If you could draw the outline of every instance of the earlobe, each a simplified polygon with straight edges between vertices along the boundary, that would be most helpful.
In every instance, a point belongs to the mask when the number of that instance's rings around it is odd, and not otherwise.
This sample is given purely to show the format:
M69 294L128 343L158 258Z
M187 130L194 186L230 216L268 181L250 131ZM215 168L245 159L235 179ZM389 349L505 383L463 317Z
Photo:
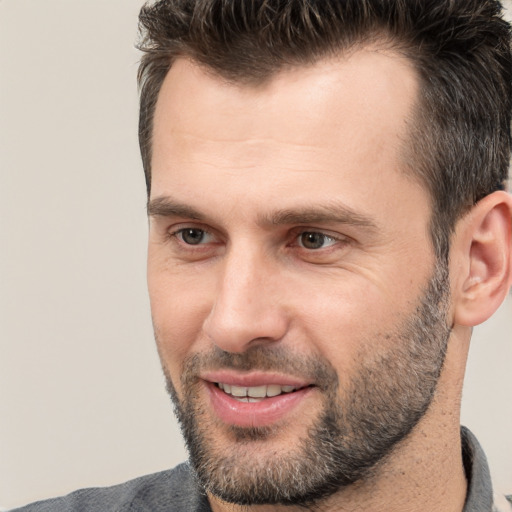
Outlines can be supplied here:
M475 326L487 320L498 308L505 298L512 283L512 196L505 192L499 191L487 196L474 206L467 216L459 222L455 239L458 247L454 248L458 257L466 262L458 267L464 269L458 280L459 284L454 309L454 320L457 325Z

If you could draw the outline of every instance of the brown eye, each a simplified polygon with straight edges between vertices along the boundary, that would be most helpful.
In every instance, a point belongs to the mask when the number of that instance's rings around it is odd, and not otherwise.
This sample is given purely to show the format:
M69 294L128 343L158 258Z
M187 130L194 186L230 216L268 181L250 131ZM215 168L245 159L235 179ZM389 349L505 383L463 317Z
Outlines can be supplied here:
M335 241L333 238L319 232L303 232L299 237L301 246L307 249L315 250L316 249L320 249L333 244Z
M187 228L177 232L180 239L185 243L189 245L197 245L204 241L205 237L205 231L201 229L193 228Z

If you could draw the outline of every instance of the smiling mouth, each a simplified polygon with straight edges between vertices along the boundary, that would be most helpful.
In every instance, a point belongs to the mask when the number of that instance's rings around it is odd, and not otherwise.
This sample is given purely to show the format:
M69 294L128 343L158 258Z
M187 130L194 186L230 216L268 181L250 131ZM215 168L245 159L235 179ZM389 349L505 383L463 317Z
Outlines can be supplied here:
M272 384L266 385L247 387L232 385L226 383L218 382L214 384L225 393L240 402L253 403L257 403L266 399L286 394L289 394L304 388L299 386L281 385Z

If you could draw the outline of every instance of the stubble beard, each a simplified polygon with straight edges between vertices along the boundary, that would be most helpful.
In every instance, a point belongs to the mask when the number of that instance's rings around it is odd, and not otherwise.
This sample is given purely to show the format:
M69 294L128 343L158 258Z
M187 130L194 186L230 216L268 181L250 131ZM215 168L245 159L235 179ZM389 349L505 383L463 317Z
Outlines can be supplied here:
M242 354L231 354L216 348L207 354L196 354L185 361L181 382L184 398L178 398L170 377L165 370L167 385L188 449L191 463L203 488L224 501L241 505L281 504L286 505L311 505L358 481L368 479L398 443L405 439L430 406L443 365L450 331L447 321L447 302L449 283L447 266L439 264L414 313L393 332L374 340L377 356L360 360L349 386L341 400L337 373L327 360L298 357L280 348L257 347ZM286 451L271 451L267 459L260 455L279 432L272 427L248 428L217 424L203 408L199 399L197 374L204 368L231 368L239 370L278 370L309 377L321 391L323 397L322 412L303 438L297 440L294 447ZM231 445L217 444L216 433L221 429L229 434ZM392 348L378 352L381 344Z

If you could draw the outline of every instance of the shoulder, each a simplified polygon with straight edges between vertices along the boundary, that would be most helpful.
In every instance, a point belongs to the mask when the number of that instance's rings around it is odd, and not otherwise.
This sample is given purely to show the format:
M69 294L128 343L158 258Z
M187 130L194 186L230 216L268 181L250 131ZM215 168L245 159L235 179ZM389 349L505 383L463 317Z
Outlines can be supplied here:
M494 502L494 507L493 512L512 512L512 495L503 495L499 494L495 495Z
M201 491L189 466L186 462L173 469L137 478L128 482L110 487L82 489L63 497L34 503L10 512L92 512L96 511L107 512L184 512L188 511L201 512L206 512L210 510L206 497Z

